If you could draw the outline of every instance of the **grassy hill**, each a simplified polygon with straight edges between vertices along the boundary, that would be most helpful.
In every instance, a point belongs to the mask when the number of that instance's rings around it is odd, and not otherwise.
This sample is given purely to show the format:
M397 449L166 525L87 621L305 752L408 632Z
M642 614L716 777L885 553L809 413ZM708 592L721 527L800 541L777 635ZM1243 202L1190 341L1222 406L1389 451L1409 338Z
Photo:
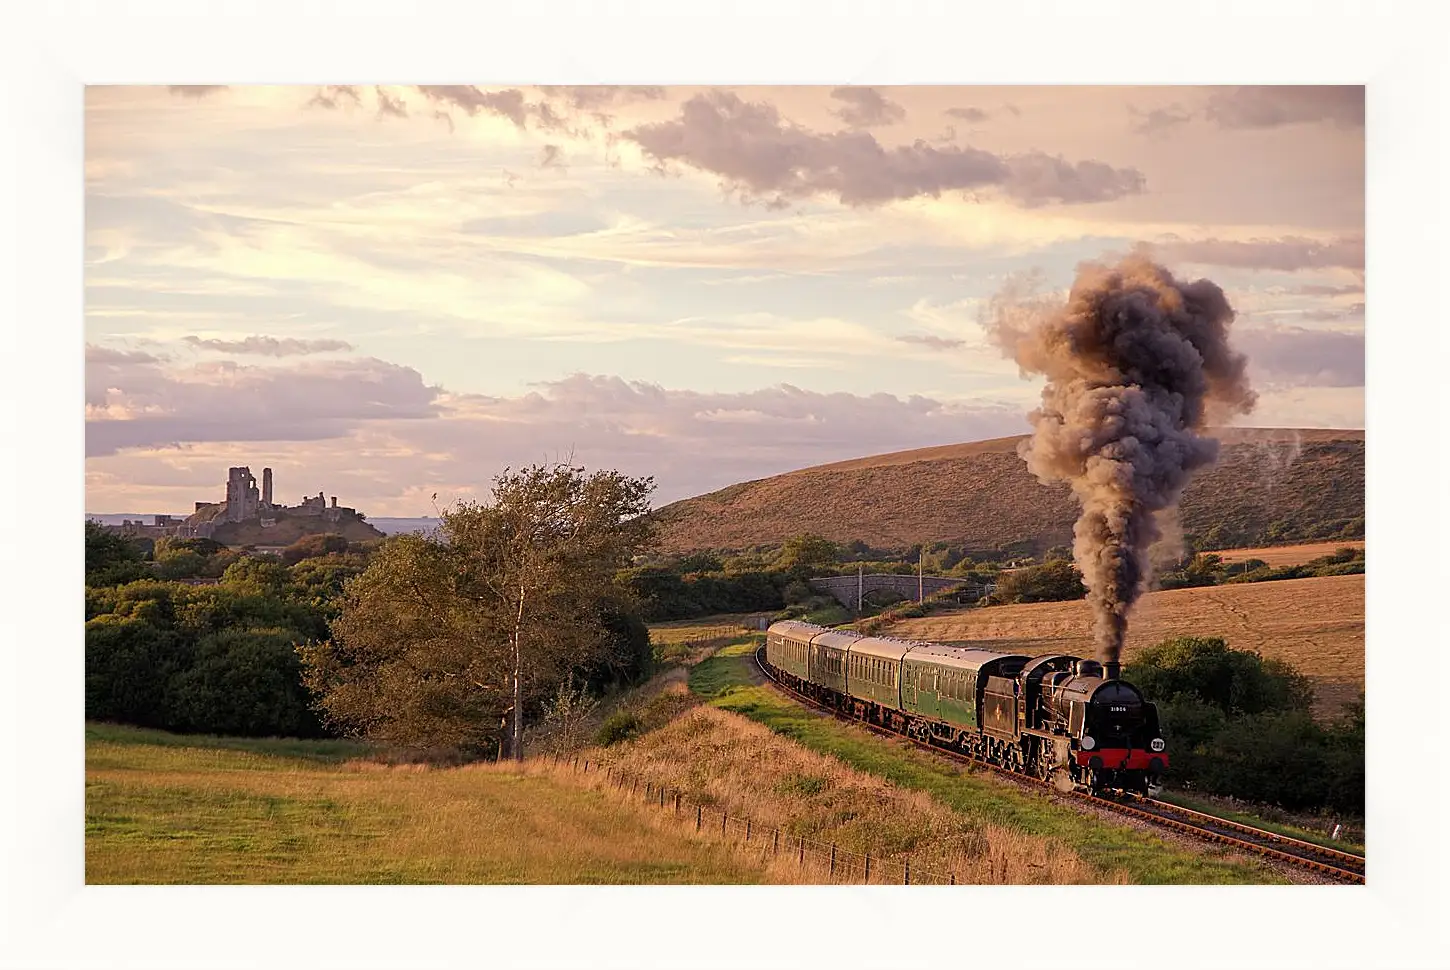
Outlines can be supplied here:
M1040 485L1017 453L1020 436L894 453L823 465L741 484L665 506L658 511L663 551L734 550L779 543L793 535L811 531L841 543L860 539L876 548L904 548L919 542L945 541L981 550L1010 549L1035 552L1070 543L1077 507L1068 487ZM1203 547L1216 548L1364 536L1364 431L1357 430L1228 429L1218 433L1224 442L1218 463L1195 478L1180 504L1182 526Z

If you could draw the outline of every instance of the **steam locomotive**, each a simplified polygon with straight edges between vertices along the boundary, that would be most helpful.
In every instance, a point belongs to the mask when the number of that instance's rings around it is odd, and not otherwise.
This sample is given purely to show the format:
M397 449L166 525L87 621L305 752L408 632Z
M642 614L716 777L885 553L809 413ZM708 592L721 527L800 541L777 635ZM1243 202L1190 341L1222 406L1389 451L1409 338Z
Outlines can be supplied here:
M1118 678L1118 666L1063 654L1025 655L859 634L796 621L780 621L767 629L766 661L786 685L822 703L875 724L1047 780L1061 788L1112 789L1148 793L1170 764L1156 709L1133 685Z

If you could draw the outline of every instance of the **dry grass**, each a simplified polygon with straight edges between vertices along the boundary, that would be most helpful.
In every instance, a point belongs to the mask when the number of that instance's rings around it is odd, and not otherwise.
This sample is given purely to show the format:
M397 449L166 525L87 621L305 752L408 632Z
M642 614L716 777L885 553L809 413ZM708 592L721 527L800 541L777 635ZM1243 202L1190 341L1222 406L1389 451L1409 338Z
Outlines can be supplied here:
M1213 554L1220 556L1225 563L1241 562L1250 559L1257 559L1272 567L1299 565L1334 553L1341 548L1364 549L1364 540L1342 540L1336 541L1279 546L1214 550Z
M1069 545L1078 507L1066 486L1045 487L1032 476L1015 450L1021 438L1005 438L875 456L815 467L729 487L659 509L660 548L671 553L702 549L741 549L760 544L776 544L803 532L816 532L840 543L859 539L880 548L900 548L916 542L948 541L983 550ZM1218 463L1195 478L1179 505L1184 529L1205 536L1217 524L1224 543L1259 541L1274 522L1289 537L1314 535L1314 528L1364 515L1364 436L1362 431L1226 429Z
M914 868L955 873L958 883L1090 883L1127 881L1123 873L1101 873L1063 845L990 824L979 824L921 792L900 788L879 777L852 768L837 759L811 751L746 718L704 705L687 712L657 731L614 749L584 753L631 775L684 793L687 799L736 816L749 816L762 831L779 829L787 840L798 837L839 846L845 853L868 854L882 866L900 874L902 862L909 857ZM828 881L823 873L800 872L795 854L779 860L763 857L774 877L784 880ZM603 775L580 775L540 762L530 772L562 773L580 783L607 789ZM693 815L683 823L693 829Z
M753 630L753 620L763 614L751 613L720 614L685 620L657 622L649 624L651 641L657 643L674 643L713 638L726 635L736 636L745 630L748 623Z
M1365 684L1365 578L1362 574L1163 591L1146 594L1131 618L1124 658L1130 661L1137 651L1172 636L1223 636L1231 648L1257 650L1262 656L1287 661L1314 681L1317 715L1329 717L1339 715L1343 704L1354 700ZM1077 601L968 609L901 621L886 631L893 635L943 642L972 642L986 647L1035 654L1058 650L1092 656L1091 623L1087 602Z
M480 883L609 884L752 883L778 880L748 858L662 827L648 807L622 804L594 791L539 776L498 769L391 767L365 762L333 764L239 751L89 740L87 744L86 799L86 871L88 883Z

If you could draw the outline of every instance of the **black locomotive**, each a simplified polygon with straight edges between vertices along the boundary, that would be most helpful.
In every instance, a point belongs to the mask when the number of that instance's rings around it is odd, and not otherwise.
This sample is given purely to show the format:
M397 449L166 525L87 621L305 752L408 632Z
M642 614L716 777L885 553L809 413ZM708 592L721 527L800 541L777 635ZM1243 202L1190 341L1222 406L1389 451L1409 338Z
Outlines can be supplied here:
M1117 789L1147 793L1170 764L1155 708L1134 685L1120 679L1115 664L1109 670L1096 661L1063 654L1032 656L865 635L794 621L774 623L767 632L766 661L790 687L867 721L1052 781L1064 788Z

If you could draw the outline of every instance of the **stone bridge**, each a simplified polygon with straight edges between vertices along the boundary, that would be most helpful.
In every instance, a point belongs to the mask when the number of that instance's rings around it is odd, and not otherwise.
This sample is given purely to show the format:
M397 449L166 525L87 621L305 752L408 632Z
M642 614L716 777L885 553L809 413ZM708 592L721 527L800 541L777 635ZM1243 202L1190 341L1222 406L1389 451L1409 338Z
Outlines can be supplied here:
M847 608L859 610L858 598L877 590L889 590L908 600L917 600L919 588L922 596L929 596L959 587L965 600L975 601L993 590L959 579L923 575L919 580L916 574L865 574L815 578L806 581L814 590L831 595Z

